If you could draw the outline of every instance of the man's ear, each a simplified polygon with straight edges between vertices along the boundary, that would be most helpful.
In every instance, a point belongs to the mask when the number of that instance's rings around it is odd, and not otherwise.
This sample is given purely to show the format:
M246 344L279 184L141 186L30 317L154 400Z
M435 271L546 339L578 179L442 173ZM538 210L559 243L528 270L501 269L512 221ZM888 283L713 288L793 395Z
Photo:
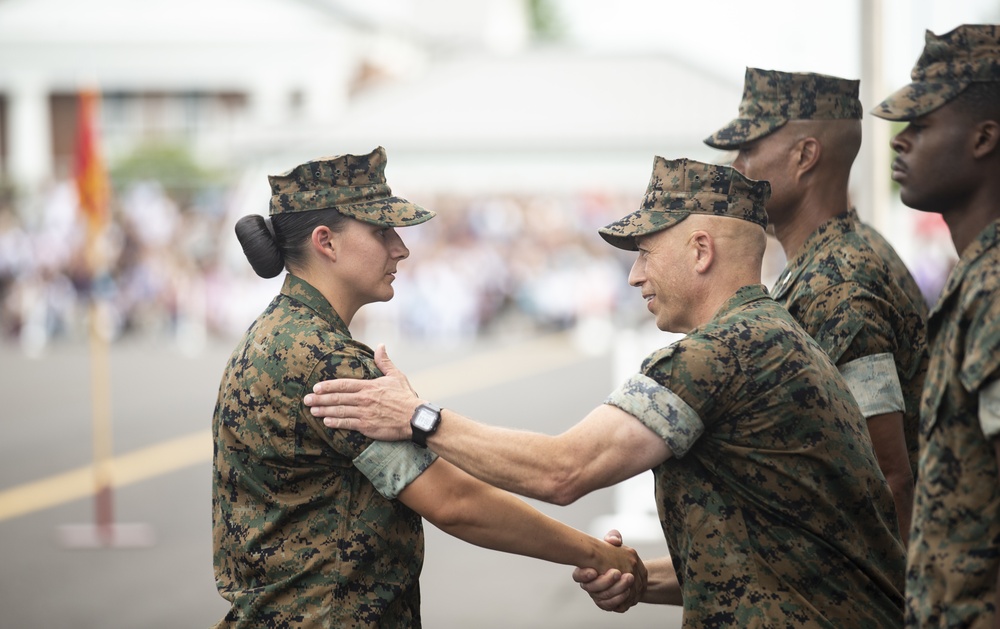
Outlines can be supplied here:
M707 231L699 230L692 233L690 241L695 258L694 270L698 273L704 273L708 271L714 260L715 251L714 240Z
M981 159L998 150L998 144L1000 144L1000 122L990 120L986 120L977 125L975 132L975 142L973 148L973 154L976 159Z
M796 144L796 174L799 177L811 172L818 164L822 153L822 144L814 137L809 136L802 139Z
M327 259L331 262L336 262L337 258L337 240L333 231L328 227L324 225L315 227L311 235L310 245L314 251L322 257Z

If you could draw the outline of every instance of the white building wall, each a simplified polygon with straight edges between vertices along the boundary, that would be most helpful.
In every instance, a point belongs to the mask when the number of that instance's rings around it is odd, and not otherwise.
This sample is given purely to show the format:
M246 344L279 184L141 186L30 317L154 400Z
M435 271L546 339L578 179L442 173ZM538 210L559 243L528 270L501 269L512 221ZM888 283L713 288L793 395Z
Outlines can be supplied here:
M26 188L37 187L53 176L52 143L48 98L52 93L71 94L91 85L103 92L138 96L145 93L167 93L167 108L204 107L193 116L205 123L191 140L216 155L245 141L252 143L254 132L271 136L284 130L327 128L339 120L347 106L350 82L361 57L363 33L337 21L336 16L308 3L273 0L94 0L83 3L66 0L6 0L0 4L0 91L9 101L6 174ZM188 93L233 93L246 95L247 110L239 115L208 100L184 99ZM169 110L164 117L179 117Z
M51 146L52 142L48 93L46 83L41 77L26 73L20 74L11 77L9 81L11 88L7 92L7 105L8 117L6 128L9 136L6 143L8 147L7 170L11 178L16 181L33 182L42 182L51 175L53 166Z

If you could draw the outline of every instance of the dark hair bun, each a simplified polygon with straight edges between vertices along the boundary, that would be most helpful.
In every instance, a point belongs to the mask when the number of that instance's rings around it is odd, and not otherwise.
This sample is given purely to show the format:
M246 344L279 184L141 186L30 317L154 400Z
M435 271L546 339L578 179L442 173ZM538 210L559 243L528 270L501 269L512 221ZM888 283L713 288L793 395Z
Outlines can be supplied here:
M260 215L247 215L238 220L235 227L236 234L244 253L257 275L264 278L272 278L281 273L285 266L283 256L264 217Z

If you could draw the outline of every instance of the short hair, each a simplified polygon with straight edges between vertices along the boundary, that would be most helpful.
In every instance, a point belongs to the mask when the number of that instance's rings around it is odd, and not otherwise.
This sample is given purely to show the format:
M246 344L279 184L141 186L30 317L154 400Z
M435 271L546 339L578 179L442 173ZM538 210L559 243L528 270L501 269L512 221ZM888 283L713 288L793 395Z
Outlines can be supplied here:
M953 102L960 113L971 121L978 122L985 120L992 120L1000 123L1000 81L989 81L987 82L974 82L957 96Z

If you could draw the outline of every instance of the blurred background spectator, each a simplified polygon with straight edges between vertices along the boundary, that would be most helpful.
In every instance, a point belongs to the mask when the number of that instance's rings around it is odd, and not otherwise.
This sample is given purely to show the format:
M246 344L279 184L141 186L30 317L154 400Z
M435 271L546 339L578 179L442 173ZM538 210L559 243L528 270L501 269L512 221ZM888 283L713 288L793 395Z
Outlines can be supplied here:
M844 44L842 54L830 55L826 46L796 46L785 28L781 48L742 49L738 59L718 45L732 26L719 25L718 43L707 46L691 42L706 9L676 6L671 11L630 0L609 16L598 3L555 0L495 0L473 3L443 0L302 1L254 0L99 0L83 4L60 0L0 0L0 335L35 356L49 344L85 337L90 296L101 298L103 334L113 340L135 337L169 340L192 354L213 338L237 336L277 291L278 284L254 277L233 236L233 224L242 214L267 212L267 177L316 156L387 148L393 191L439 211L440 219L406 235L414 255L401 266L396 299L367 312L358 337L374 342L402 335L457 343L480 335L582 327L600 345L601 335L646 320L642 302L624 281L632 258L603 244L595 229L635 209L644 192L653 155L721 161L727 157L703 146L702 137L736 112L745 64L862 77L862 99L868 106L906 79L907 68L880 51L905 33L906 65L922 44L923 29L942 10L938 3L866 2L816 4L809 19ZM862 217L878 226L898 248L932 303L955 256L942 223L902 208L889 185L888 125L880 121L864 145L852 194ZM84 263L84 233L71 172L79 89L94 87L101 93L100 138L112 188L111 223L100 240L106 271L91 279ZM962 20L1000 20L996 4L972 2ZM784 262L779 252L769 256L765 276L775 278ZM719 1L738 24L740 3ZM636 36L607 44L631 24ZM893 14L893 29L881 24L882 14ZM793 37L811 38L805 27Z

